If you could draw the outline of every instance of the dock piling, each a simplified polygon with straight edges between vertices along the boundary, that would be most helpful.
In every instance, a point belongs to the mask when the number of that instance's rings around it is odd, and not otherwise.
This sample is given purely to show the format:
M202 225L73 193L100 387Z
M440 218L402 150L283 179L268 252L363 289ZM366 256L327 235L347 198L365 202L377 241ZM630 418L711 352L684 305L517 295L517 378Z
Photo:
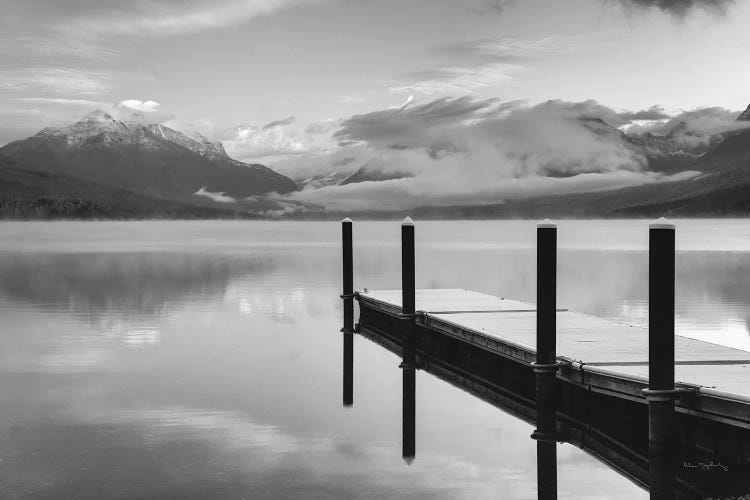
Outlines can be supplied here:
M408 216L402 221L401 228L402 250L402 311L404 315L415 314L415 228L413 220Z
M353 277L353 254L352 231L352 220L346 217L342 222L343 285L341 298L343 299L343 339L343 406L349 406L353 405L353 349L354 317L353 302L354 298Z
M342 330L344 332L353 332L353 301L354 297L353 278L353 255L352 232L352 220L348 218L342 219L342 239L343 273L343 289L341 297L344 302L344 324Z
M537 364L556 364L556 296L557 246L557 227L555 223L545 220L537 225L537 330L536 343L537 347L536 360Z
M536 419L537 427L531 437L537 441L537 476L538 496L539 500L553 500L557 498L556 441L557 437L556 428L555 381L558 368L556 353L556 315L557 227L555 223L545 220L537 225L537 294L536 317L536 358L532 366L535 373L536 387Z
M401 224L402 254L402 316L404 320L403 337L403 366L414 366L416 354L415 303L415 228L414 223L410 217L406 217Z
M649 407L649 470L650 498L655 499L675 498L676 480L675 482L676 462L675 450L676 439L674 403L678 393L675 389L674 374L675 348L675 225L662 218L649 226L649 388L644 391Z

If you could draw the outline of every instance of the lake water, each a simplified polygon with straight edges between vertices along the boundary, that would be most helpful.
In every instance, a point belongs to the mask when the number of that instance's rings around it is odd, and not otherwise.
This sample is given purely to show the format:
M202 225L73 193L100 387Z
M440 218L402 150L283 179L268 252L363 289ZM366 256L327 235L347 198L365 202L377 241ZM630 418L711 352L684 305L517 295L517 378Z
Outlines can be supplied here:
M416 459L410 466L401 459L401 374L398 357L357 335L354 340L354 407L344 408L341 401L342 365L340 227L336 222L114 222L0 223L0 490L4 499L80 499L423 498L536 498L536 448L529 425L423 372L417 373ZM750 220L693 220L677 222L677 333L750 351ZM564 221L559 224L559 306L639 324L647 323L647 221ZM535 223L519 221L417 222L417 287L467 288L511 298L535 300ZM400 275L399 222L355 222L355 289L399 288ZM558 445L559 498L647 498L649 494L575 447Z

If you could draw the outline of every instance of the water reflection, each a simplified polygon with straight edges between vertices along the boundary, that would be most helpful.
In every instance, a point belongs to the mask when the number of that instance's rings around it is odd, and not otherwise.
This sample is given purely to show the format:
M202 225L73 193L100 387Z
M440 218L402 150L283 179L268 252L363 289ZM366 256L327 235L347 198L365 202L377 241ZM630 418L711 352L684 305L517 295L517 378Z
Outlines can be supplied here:
M410 394L409 370L396 370L398 357L359 336L341 338L339 223L190 223L0 224L0 451L0 483L7 498L187 498L439 498L533 498L536 494L536 446L528 437L533 425L430 376L422 375ZM507 223L457 224L447 234L442 223L420 225L417 276L419 286L457 286L533 299L533 262L527 242ZM621 317L626 303L636 308L647 292L640 289L640 252L568 252L568 271L561 261L568 306ZM720 324L722 308L733 313L732 329L742 330L748 289L741 286L748 263L745 254L724 266L716 255L706 259L707 272L693 270L701 261L677 264L685 267L683 299L683 317L699 324ZM572 445L557 447L559 497L644 498L643 491ZM398 224L367 223L356 234L355 289L399 286ZM342 387L348 380L358 404L341 409ZM407 468L398 455L414 455L416 438L420 444L420 457ZM460 249L450 245L453 238L466 242ZM721 275L735 284L721 287ZM712 273L703 289L699 280Z
M157 253L117 253L14 255L0 259L0 293L11 299L45 309L67 310L80 319L95 324L111 322L117 318L126 319L159 317L169 313L174 305L189 299L197 303L215 300L223 296L231 279L249 275L261 276L273 272L274 260L266 256L240 259L223 256L161 252Z

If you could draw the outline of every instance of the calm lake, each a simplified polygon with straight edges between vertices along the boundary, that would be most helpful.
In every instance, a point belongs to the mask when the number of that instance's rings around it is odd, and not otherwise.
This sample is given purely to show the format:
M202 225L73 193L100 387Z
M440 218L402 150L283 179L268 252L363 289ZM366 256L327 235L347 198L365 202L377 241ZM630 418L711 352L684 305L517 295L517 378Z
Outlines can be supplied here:
M358 335L354 339L354 406L345 409L341 400L342 366L340 224L333 222L276 222L212 221L208 222L0 222L0 492L7 499L133 499L428 498L433 499L536 498L536 442L529 438L533 427L424 372L416 373L416 459L410 466L401 459L401 359ZM677 220L677 329L680 334L750 351L750 220ZM647 221L563 221L559 223L558 306L642 325L647 324ZM535 300L535 223L531 221L416 222L418 288L465 288L525 301ZM400 222L354 222L355 289L400 287ZM574 446L558 445L559 498L648 498L648 493Z

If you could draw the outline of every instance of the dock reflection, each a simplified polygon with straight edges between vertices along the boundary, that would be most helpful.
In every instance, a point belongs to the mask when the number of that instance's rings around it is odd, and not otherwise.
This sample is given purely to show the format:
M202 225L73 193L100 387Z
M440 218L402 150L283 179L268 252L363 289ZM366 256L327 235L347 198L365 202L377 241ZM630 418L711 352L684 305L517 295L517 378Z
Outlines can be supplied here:
M705 429L705 434L683 435L682 440L665 458L668 463L653 463L649 458L648 430L637 420L627 418L620 407L611 402L595 400L593 395L585 401L585 408L578 414L571 414L568 409L547 405L545 427L555 429L554 435L547 439L544 433L535 432L532 438L536 439L538 499L557 499L557 465L558 445L574 445L646 490L650 490L649 471L660 474L660 479L674 485L674 495L669 498L688 499L737 497L750 493L750 440L738 432L735 446L737 454L729 456L717 450L717 442L711 439L711 429ZM537 404L533 389L522 386L500 385L467 373L453 364L450 359L423 355L418 348L413 367L401 365L403 378L402 455L408 464L415 458L415 385L416 367L536 427L545 416L537 414ZM400 335L384 330L361 328L357 333L395 354L402 354ZM647 408L643 408L643 413L645 418ZM662 474L673 474L669 478Z

